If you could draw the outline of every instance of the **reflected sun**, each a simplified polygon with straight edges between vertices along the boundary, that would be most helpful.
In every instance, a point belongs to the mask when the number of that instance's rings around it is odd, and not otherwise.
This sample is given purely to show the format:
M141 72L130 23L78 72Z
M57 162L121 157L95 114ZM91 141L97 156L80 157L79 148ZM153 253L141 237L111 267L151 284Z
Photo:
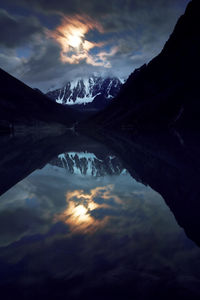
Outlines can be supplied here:
M59 214L55 215L55 221L61 221L69 225L72 231L92 232L98 228L105 225L109 217L105 216L101 219L97 219L91 214L94 210L102 208L109 208L110 206L105 203L99 204L94 201L95 198L99 198L105 201L111 198L117 203L121 203L121 200L115 195L111 193L113 186L111 185L101 187L97 187L91 190L90 189L90 193L86 193L82 190L76 190L66 193L66 201L68 204L67 208L63 212Z
M72 231L90 231L91 227L92 227L96 226L98 222L90 215L91 210L99 206L94 203L92 206L92 209L90 209L88 204L77 204L73 201L69 201L67 209L60 215L55 219L59 220L58 219L63 221L70 226Z
M81 222L85 222L88 221L88 220L90 217L88 213L88 211L86 207L80 204L81 205L76 206L72 205L71 210L72 208L72 214L74 218L77 218L77 221Z

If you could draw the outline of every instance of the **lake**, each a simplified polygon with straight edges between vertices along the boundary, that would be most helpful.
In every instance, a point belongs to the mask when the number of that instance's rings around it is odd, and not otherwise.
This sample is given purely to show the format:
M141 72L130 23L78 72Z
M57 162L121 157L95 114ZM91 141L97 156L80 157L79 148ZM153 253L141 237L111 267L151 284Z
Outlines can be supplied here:
M66 135L54 136L1 136L0 141L2 146L0 152L1 156L0 171L1 180L0 189L1 194L0 201L0 289L4 299L158 299L200 299L200 260L199 175L199 146L196 136L171 134L151 136L118 136L114 135L92 138L70 133Z

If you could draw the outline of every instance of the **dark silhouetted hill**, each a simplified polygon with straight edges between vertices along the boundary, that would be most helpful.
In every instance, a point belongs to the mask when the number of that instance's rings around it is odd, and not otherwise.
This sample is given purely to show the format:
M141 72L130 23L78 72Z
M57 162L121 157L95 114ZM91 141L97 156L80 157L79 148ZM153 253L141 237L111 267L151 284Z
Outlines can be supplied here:
M199 83L200 61L199 57L200 49L200 1L196 0L192 0L188 5L185 14L179 18L174 30L169 39L166 43L161 53L150 62L133 72L122 87L120 92L115 100L109 107L86 123L81 125L87 127L93 122L97 127L112 128L137 128L141 129L158 128L173 126L178 126L182 127L191 126L200 126L200 100Z
M60 123L69 126L75 122L77 117L78 117L78 113L69 108L53 102L47 97L41 93L29 87L20 81L10 75L1 69L0 70L0 127L5 128L11 124L20 124L33 125L36 123L40 124L53 123Z

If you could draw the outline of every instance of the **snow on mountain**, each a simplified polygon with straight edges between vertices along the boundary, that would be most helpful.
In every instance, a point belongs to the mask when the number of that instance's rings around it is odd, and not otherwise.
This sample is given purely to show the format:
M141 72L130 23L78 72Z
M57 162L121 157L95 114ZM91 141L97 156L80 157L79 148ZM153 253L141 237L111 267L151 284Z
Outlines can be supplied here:
M69 153L64 153L59 155L58 157L51 161L51 164L60 167L65 168L70 174L81 175L91 176L98 177L108 175L113 175L126 174L127 172L122 166L120 162L117 158L117 157L109 155L107 157L106 155L104 159L99 159L94 153L84 152L67 152Z
M113 98L117 95L121 87L125 80L116 77L110 78L106 78L95 76L90 77L82 79L77 79L67 83L64 87L48 92L46 95L58 103L62 104L71 105L79 105L84 104L84 105L92 103L94 100L98 99L102 102Z

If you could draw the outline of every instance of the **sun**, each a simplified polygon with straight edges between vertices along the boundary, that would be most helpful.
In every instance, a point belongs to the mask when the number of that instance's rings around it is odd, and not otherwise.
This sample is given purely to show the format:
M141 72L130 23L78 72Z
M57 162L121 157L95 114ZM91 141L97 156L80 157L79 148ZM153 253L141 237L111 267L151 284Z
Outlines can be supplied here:
M82 43L82 39L80 35L78 34L71 34L67 36L67 40L69 45L70 46L74 48L79 48Z
M61 24L52 31L48 30L47 34L49 38L52 38L58 42L60 46L60 59L62 63L77 64L84 60L85 60L87 64L90 64L94 66L100 66L111 67L106 61L106 55L104 51L102 55L95 55L90 52L92 49L97 47L100 48L104 46L106 42L97 42L88 40L88 33L91 31L96 30L100 33L104 32L102 25L96 21L85 15L75 15L71 17L67 16L63 16Z

